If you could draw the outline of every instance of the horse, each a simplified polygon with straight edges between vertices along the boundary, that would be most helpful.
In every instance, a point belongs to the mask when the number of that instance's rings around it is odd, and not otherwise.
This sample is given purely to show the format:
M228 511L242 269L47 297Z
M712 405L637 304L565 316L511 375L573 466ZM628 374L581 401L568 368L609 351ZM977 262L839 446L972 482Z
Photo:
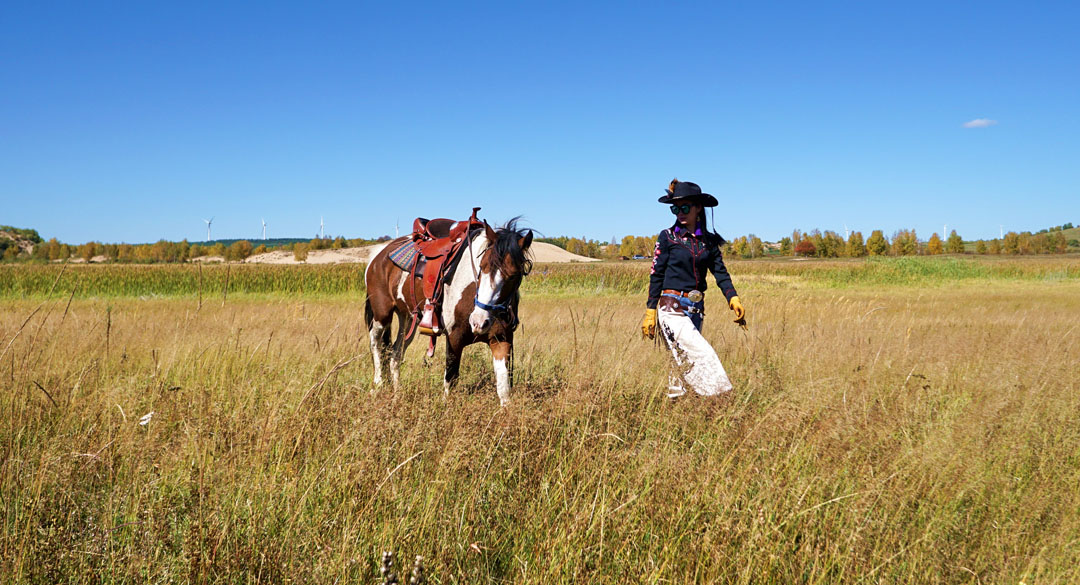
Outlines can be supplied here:
M442 302L439 308L442 324L439 336L446 338L446 357L443 379L444 396L448 396L458 379L461 356L465 347L475 343L487 343L491 352L500 406L508 405L510 398L513 336L518 323L519 286L532 267L529 250L533 237L532 230L518 230L515 217L496 230L484 222L483 229L470 230L464 250L450 266L442 288ZM394 392L398 391L402 356L414 338L416 330L417 308L424 303L421 278L398 267L390 258L391 252L408 241L409 235L392 241L375 255L365 269L366 297L364 311L374 368L373 382L376 388L384 384L384 370L388 363ZM399 318L396 337L391 345L391 324L395 314Z

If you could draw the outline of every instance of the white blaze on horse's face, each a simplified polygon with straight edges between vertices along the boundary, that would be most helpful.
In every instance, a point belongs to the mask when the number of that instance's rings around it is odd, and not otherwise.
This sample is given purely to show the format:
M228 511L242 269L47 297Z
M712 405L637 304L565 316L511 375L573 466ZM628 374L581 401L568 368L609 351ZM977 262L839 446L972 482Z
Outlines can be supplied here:
M477 287L476 300L480 303L491 306L496 304L502 296L502 288L506 281L501 272L495 268L489 272L482 272L479 276ZM491 327L494 317L491 312L475 305L469 317L469 323L473 333L478 335L487 332Z

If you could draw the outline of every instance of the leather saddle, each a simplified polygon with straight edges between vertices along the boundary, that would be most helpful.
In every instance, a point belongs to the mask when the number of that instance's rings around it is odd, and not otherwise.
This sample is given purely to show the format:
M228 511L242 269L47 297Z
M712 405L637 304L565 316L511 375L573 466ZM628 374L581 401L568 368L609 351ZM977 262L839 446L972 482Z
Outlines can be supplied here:
M474 207L468 220L460 221L443 218L430 219L418 218L413 222L413 232L409 237L419 251L419 256L413 268L413 276L421 276L425 300L419 327L421 333L434 336L440 332L438 313L437 309L440 303L442 286L451 267L468 243L471 231L486 225L476 217L480 207ZM433 343L429 349L429 356L433 347Z

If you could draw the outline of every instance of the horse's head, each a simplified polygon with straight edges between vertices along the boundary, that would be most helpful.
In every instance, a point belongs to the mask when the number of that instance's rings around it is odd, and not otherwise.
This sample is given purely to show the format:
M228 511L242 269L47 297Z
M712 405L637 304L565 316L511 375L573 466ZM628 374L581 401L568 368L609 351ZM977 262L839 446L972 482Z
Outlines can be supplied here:
M511 220L497 230L493 229L485 223L485 235L488 245L481 255L474 307L469 317L469 324L474 334L482 334L487 332L496 318L514 319L511 312L522 278L530 271L532 263L527 252L534 236L531 230L517 230L516 218Z

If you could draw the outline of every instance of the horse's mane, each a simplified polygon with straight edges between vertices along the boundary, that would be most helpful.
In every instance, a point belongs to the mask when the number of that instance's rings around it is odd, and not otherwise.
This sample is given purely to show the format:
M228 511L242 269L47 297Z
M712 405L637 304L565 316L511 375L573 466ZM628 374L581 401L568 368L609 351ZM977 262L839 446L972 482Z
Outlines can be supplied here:
M520 216L511 219L496 230L496 240L488 244L493 250L493 255L490 260L494 269L502 271L507 257L512 264L523 275L528 274L532 266L531 252L522 248L519 243L521 239L528 235L531 230L518 228L517 223Z

